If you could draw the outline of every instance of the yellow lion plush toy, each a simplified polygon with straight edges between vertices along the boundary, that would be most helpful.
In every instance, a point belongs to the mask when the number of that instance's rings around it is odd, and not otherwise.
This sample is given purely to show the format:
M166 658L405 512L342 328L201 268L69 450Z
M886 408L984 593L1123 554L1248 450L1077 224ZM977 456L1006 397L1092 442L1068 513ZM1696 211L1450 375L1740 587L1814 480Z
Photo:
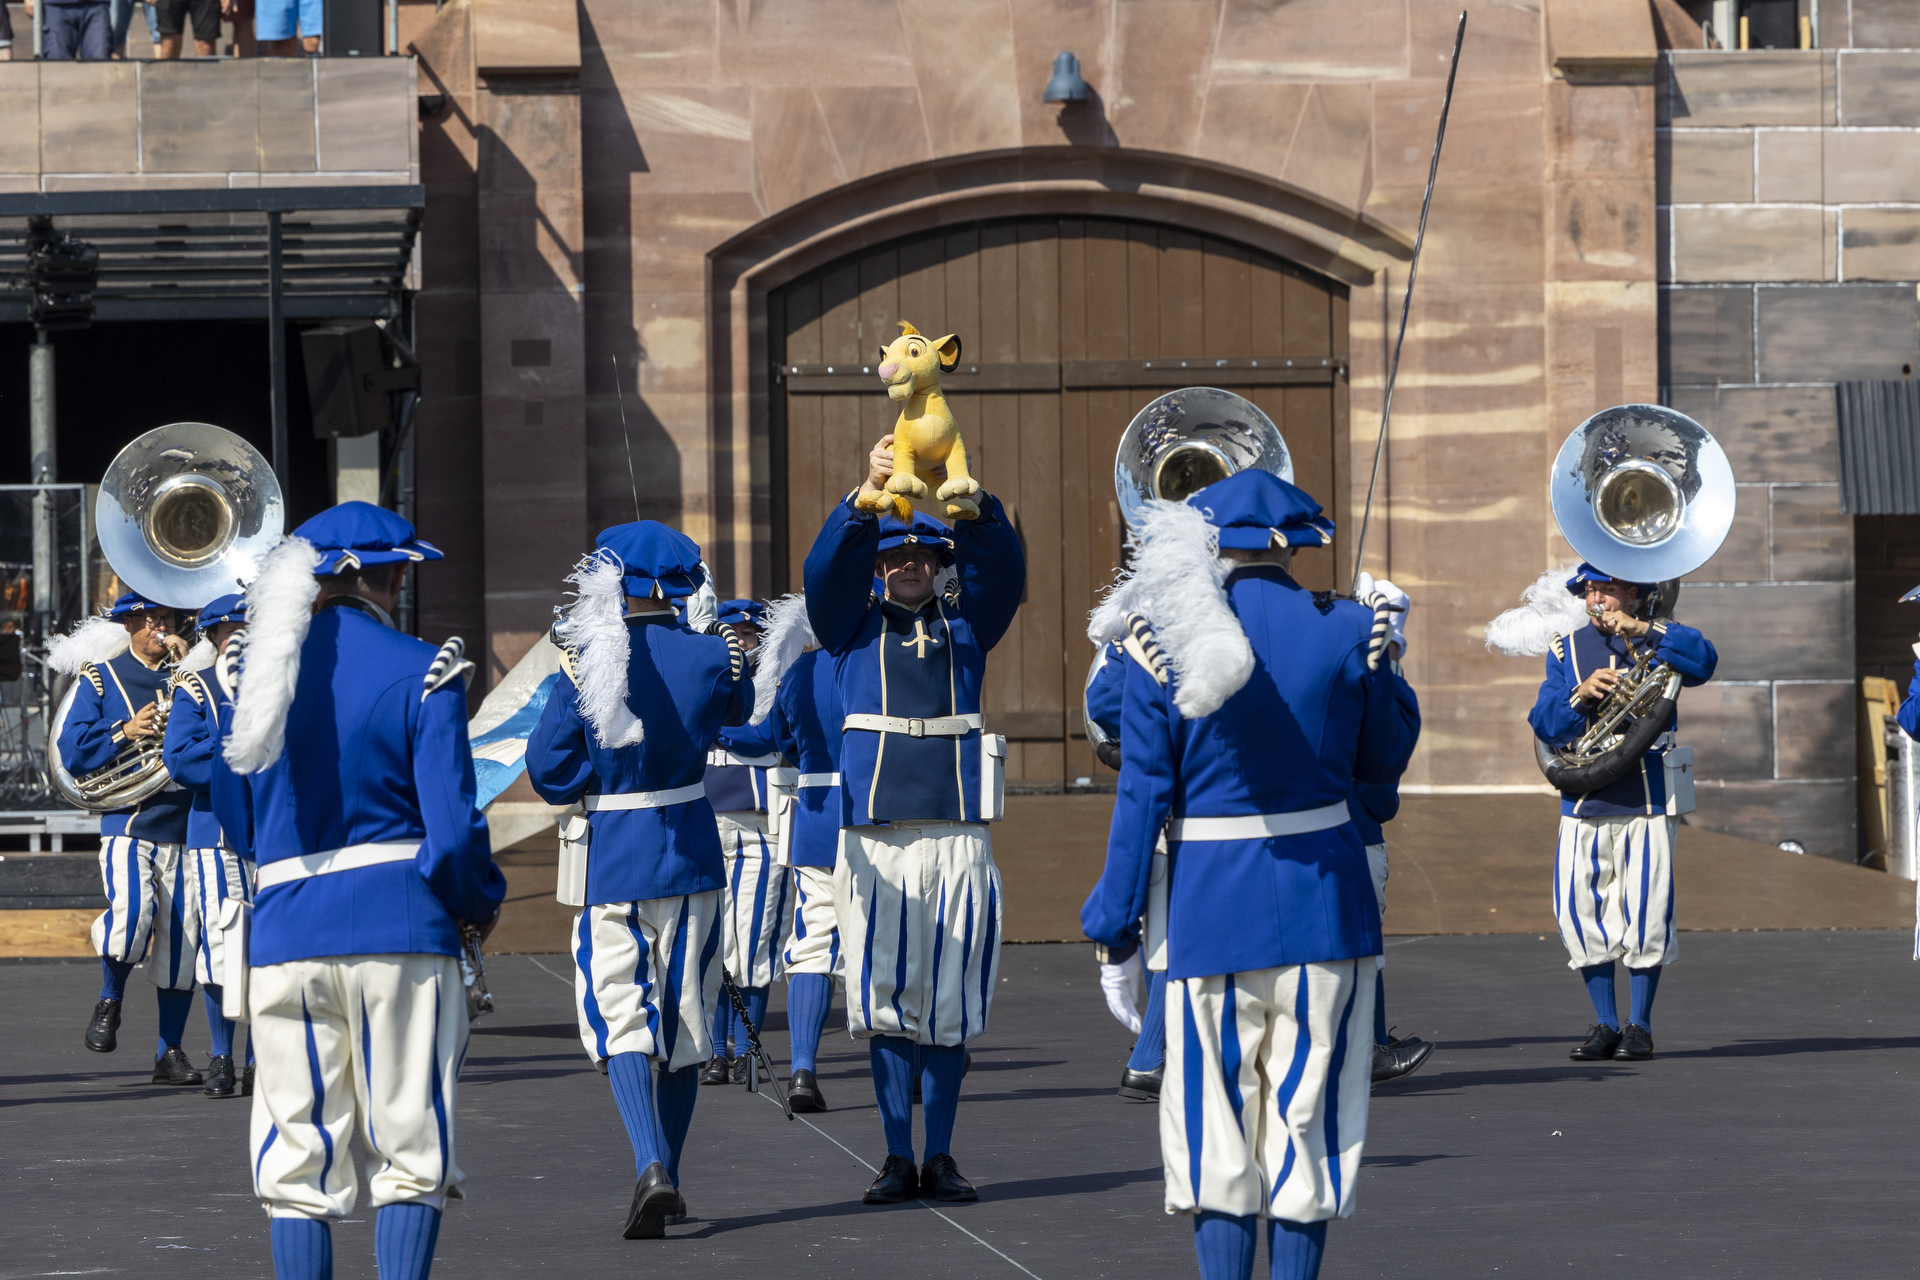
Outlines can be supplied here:
M935 339L921 335L913 325L903 320L901 336L880 349L879 374L891 399L905 402L894 427L891 449L894 467L883 491L863 487L856 499L857 508L878 513L891 509L903 522L912 520L911 499L926 499L935 470L944 464L948 477L936 493L948 518L975 519L980 510L973 497L981 488L969 473L965 446L941 388L940 372L956 367L962 346L955 334Z

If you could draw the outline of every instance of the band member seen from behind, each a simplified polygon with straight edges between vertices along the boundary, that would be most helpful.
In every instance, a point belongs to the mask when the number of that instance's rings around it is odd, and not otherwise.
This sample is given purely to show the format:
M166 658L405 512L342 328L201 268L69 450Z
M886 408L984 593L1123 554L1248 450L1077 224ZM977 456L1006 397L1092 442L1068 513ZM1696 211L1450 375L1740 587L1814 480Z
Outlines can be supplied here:
M1563 793L1553 892L1554 909L1571 967L1580 971L1598 1020L1569 1056L1578 1061L1610 1059L1640 1061L1652 1058L1651 1012L1662 968L1676 958L1677 934L1673 916L1672 855L1678 817L1670 815L1663 758L1677 727L1677 714L1641 761L1614 784L1588 794ZM1571 594L1584 597L1591 623L1569 636L1555 636L1546 659L1546 674L1529 720L1536 737L1551 747L1565 746L1581 735L1637 654L1648 649L1679 672L1685 688L1710 680L1718 661L1714 647L1699 631L1668 619L1645 618L1653 586L1617 580L1584 561L1565 585ZM1631 1013L1623 1032L1616 1007L1615 960L1624 960L1630 976Z
M460 964L463 925L490 931L506 891L476 799L460 642L437 648L393 629L390 618L409 564L442 559L398 514L350 501L310 519L265 557L247 592L248 640L228 732L212 776L215 813L229 842L247 841L258 868L249 943L248 1007L258 1068L247 1159L257 1194L270 1210L273 1259L280 1280L321 1280L332 1272L330 1221L351 1217L358 1194L357 1162L347 1154L356 1135L367 1151L377 1266L382 1280L423 1280L429 1273L445 1201L463 1197L455 1137L459 1066L467 1048L468 1016Z
M1247 469L1202 490L1183 504L1155 502L1142 520L1131 573L1113 597L1133 610L1121 716L1121 772L1105 870L1081 913L1087 936L1113 950L1138 942L1156 841L1164 827L1169 851L1167 923L1167 1061L1160 1108L1166 1210L1192 1216L1203 1280L1248 1280L1255 1259L1257 1223L1265 1219L1274 1278L1309 1280L1318 1273L1327 1219L1351 1214L1368 1118L1371 1020L1380 923L1364 850L1347 808L1352 783L1389 784L1403 772L1419 726L1413 698L1373 644L1374 611L1304 589L1289 573L1293 550L1330 544L1333 527L1309 495L1269 472Z
M768 724L723 728L709 755L703 782L716 815L724 859L722 962L740 990L754 1028L763 1028L771 984L779 977L791 894L785 869L778 865L769 825L769 770L782 764ZM746 1083L748 1077L749 1039L729 1000L721 999L715 1009L713 1031L714 1056L702 1074L702 1084ZM719 602L717 621L730 629L750 656L757 650L766 606L747 598Z
M202 637L182 665L165 731L164 759L171 777L192 795L185 842L186 881L192 912L201 925L193 960L195 976L200 981L212 1044L204 1094L218 1098L252 1095L255 1072L250 1039L243 1069L236 1074L234 1055L235 1023L223 1014L225 950L230 935L220 928L228 901L251 902L254 868L222 834L211 800L214 760L231 696L229 683L237 669L237 655L223 666L218 656L246 623L243 597L232 593L213 600L199 611L197 625Z
M146 958L159 1005L159 1032L152 1083L196 1087L205 1079L181 1049L194 983L194 950L199 934L183 851L192 794L171 781L131 806L102 813L100 865L108 908L92 923L91 938L104 970L103 986L84 1039L89 1050L114 1052L128 976ZM188 651L173 609L130 592L119 597L101 618L89 619L50 648L50 664L77 679L77 690L58 740L63 766L78 780L162 743L170 672Z
M666 525L643 521L605 529L571 578L579 598L553 630L567 656L568 679L557 684L527 744L528 778L540 798L558 806L584 801L591 849L579 883L561 885L561 900L581 903L568 945L575 958L576 1009L581 1038L590 1056L603 1063L633 1147L637 1181L622 1233L628 1239L659 1238L688 1211L678 1187L680 1160L695 1106L700 1068L713 1057L712 1014L721 986L723 857L715 816L703 783L707 753L724 726L745 724L754 696L744 651L729 629L699 635L678 622L671 601L690 597L706 581L697 544Z
M918 1195L957 1202L978 1199L949 1150L965 1065L965 1044L987 1028L1001 939L1001 885L982 808L983 747L979 698L988 654L1010 628L1024 593L1026 568L1020 540L997 499L981 492L979 517L949 528L922 514L909 523L860 510L852 493L830 513L804 564L805 595L811 626L834 671L843 709L841 833L835 881L836 913L845 954L850 1032L867 1043L887 1148L885 1163L864 1197L868 1204L893 1204ZM915 1167L911 1120L914 1076L919 1075L923 1098L925 1163ZM883 440L869 458L868 492L883 489L893 461ZM946 591L935 589L943 566L956 570Z

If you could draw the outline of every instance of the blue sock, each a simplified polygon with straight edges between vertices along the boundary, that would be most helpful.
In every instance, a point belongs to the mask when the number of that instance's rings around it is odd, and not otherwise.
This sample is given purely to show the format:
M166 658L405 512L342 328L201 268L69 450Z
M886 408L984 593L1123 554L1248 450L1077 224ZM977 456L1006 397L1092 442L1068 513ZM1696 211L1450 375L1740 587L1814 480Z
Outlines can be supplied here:
M644 1055L628 1052L615 1054L608 1060L608 1078L635 1154L636 1177L640 1175L654 1162L666 1163L668 1147L656 1108L650 1060Z
M1639 970L1629 969L1630 982L1631 1022L1647 1030L1651 1030L1650 1018L1651 1008L1655 998L1662 970L1661 965Z
M764 1033L765 1017L769 999L770 987L741 987L741 994L750 1020L756 1033ZM732 1030L736 1045L733 1057L747 1057L751 1049L746 1024L736 1021Z
M732 1016L732 1006L730 997L723 986L717 997L712 1029L713 1051L714 1056L723 1058L731 1056L728 1051L728 1040Z
M1616 1031L1620 1030L1617 1012L1615 988L1615 966L1611 961L1604 964L1583 967L1580 971L1600 1023Z
M1254 1261L1256 1242L1254 1216L1239 1216L1202 1210L1195 1218L1195 1245L1202 1280L1250 1280Z
M694 1064L677 1071L664 1071L659 1074L657 1085L658 1108L661 1127L668 1150L667 1168L671 1181L678 1187L680 1159L690 1127L699 1091L699 1064Z
M156 989L159 1014L159 1045L155 1055L156 1059L164 1055L167 1049L180 1046L192 1005L192 990Z
M1375 1044L1383 1047L1389 1044L1390 1040L1385 1011L1384 988L1384 969L1378 969L1376 973L1374 1028L1374 1038Z
M100 999L124 1000L127 982L135 966L133 963L113 960L103 957L101 962L103 970L103 984Z
M377 1272L379 1280L428 1280L430 1273L442 1215L438 1209L416 1201L384 1206L377 1211L375 1237Z
M831 976L820 974L798 974L790 979L787 1007L791 1046L791 1070L815 1070L819 1043L831 1009L833 988Z
M964 1067L965 1049L961 1046L930 1046L922 1049L922 1111L925 1130L924 1158L948 1152L957 1110Z
M333 1266L331 1234L328 1224L322 1221L298 1217L276 1217L271 1220L272 1255L278 1280L332 1280Z
M1317 1280L1325 1245L1326 1222L1301 1223L1284 1220L1268 1220L1268 1237L1271 1280Z
M913 1159L911 1112L912 1102L912 1082L918 1055L915 1042L896 1036L875 1036L869 1039L871 1068L889 1154Z
M222 1012L222 989L219 985L203 986L202 992L210 1034L211 1046L210 1052L214 1056L232 1056L235 1023L225 1018Z
M1166 1027L1166 983L1164 974L1147 971L1146 978L1148 1000L1142 1019L1142 1026L1127 1067L1135 1072L1150 1073L1164 1066Z

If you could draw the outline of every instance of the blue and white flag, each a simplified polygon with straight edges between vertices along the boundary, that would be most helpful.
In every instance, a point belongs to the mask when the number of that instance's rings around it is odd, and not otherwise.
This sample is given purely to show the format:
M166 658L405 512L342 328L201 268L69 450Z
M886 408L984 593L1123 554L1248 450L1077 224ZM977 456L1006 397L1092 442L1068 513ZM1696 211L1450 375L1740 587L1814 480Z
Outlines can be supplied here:
M561 679L561 651L544 635L487 696L468 726L477 783L477 806L484 809L524 772L527 739L539 721L554 685Z

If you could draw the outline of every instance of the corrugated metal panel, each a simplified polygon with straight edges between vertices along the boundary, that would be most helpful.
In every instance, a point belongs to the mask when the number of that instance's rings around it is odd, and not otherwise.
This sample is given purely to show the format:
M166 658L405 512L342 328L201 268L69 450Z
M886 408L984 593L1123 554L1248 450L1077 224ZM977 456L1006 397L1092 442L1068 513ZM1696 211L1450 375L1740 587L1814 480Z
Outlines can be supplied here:
M1853 515L1920 515L1920 380L1840 382L1836 386L1842 508Z

